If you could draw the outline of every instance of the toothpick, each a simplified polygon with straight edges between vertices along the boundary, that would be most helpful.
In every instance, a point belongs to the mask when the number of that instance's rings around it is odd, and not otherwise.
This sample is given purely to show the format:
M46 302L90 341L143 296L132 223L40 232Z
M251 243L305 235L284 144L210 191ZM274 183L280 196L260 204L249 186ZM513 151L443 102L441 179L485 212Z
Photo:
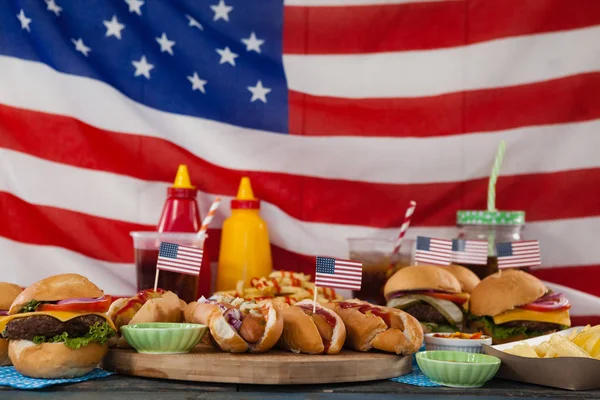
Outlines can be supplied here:
M156 267L156 272L154 286L154 291L158 290L157 289L158 282L159 276L159 271L161 271L157 268Z
M317 296L317 292L318 290L317 286L315 286L313 304L313 314L316 313L316 308Z

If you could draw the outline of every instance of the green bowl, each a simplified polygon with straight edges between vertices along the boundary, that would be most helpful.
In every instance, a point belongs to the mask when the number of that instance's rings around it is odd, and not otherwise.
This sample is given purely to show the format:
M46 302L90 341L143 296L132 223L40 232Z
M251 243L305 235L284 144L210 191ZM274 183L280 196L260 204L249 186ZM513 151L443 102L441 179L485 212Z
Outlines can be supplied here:
M128 343L140 353L153 354L177 354L188 353L195 346L196 346L207 332L207 326L200 324L178 323L142 323L138 324L121 326L121 331Z
M424 351L416 354L416 359L419 366L423 373L433 382L445 386L461 388L481 387L486 382L493 378L500 366L501 360L496 357L484 354L455 351Z

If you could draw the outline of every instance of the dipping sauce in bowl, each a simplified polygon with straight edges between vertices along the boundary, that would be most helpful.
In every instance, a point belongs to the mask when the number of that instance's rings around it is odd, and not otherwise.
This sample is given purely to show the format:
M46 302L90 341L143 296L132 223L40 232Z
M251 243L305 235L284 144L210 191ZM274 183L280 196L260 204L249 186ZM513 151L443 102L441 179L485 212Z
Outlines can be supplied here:
M484 344L491 345L492 341L491 337L484 335L480 332L472 334L458 332L454 333L431 333L425 334L425 342L426 350L440 350L459 351L471 353L483 353L482 346Z

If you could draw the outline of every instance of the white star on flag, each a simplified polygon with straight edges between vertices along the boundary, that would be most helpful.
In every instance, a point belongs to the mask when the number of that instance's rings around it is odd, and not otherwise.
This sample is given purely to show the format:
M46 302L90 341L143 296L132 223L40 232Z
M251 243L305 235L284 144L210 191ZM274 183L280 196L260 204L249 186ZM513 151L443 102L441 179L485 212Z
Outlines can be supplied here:
M141 8L144 5L144 1L140 0L123 0L128 4L129 8L129 12L131 13L135 13L140 16L142 15Z
M211 5L210 7L214 12L214 16L213 21L218 21L216 20L222 19L228 22L229 20L229 13L233 10L233 6L227 6L224 1L225 0L220 0L218 5Z
M198 90L202 92L204 94L206 93L204 87L208 81L200 79L197 73L198 72L194 72L193 76L187 76L188 80L192 83L192 89L193 91Z
M167 52L171 55L173 55L173 46L177 43L174 41L172 41L167 38L166 33L163 32L161 37L159 39L157 36L156 40L159 44L161 49L161 52Z
M31 33L31 30L29 25L32 23L32 19L27 17L26 16L23 9L21 9L19 15L18 13L17 17L21 24L21 29L24 29Z
M216 49L216 52L221 56L220 63L221 64L228 63L233 66L235 66L235 58L240 57L235 53L231 52L231 51L228 46L223 49Z
M255 34L255 32L252 32L249 38L240 40L246 45L246 50L249 51L256 51L257 53L261 53L260 45L261 46L266 41L257 38Z
M253 102L257 100L261 100L263 103L267 103L266 95L270 92L273 91L269 88L263 87L261 80L258 80L256 86L247 86L248 90L252 93L252 97L250 101Z
M203 26L195 19L189 15L187 14L186 13L186 17L189 21L188 27L195 27L199 29L199 30L203 30Z
M121 32L124 28L125 30L125 25L120 23L119 22L115 14L110 21L103 21L103 23L107 30L105 36L107 37L114 36L118 39L120 40L121 38Z
M84 43L82 39L83 38L80 38L76 40L73 38L71 38L72 43L75 45L76 52L77 51L81 53L88 58L88 54L91 50L91 48L87 47Z
M141 75L145 77L146 79L150 79L150 72L154 67L154 65L148 63L146 57L144 56L143 55L139 61L131 61L134 66L136 70L134 76L137 77Z
M55 0L45 0L47 6L47 10L50 11L52 11L58 18L60 15L61 10L62 12L62 7L58 6Z

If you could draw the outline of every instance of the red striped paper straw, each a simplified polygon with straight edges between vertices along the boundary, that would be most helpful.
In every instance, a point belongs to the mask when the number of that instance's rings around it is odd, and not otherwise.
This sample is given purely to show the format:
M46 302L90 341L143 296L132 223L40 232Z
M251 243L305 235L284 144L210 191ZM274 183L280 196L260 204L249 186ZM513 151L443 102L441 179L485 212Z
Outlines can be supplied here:
M410 201L409 206L406 211L404 220L402 225L392 253L392 259L399 253L402 243L404 237L410 225L411 219L416 207L416 201ZM391 260L389 268L391 270L395 264Z
M202 225L198 233L198 237L202 239L206 239L206 234L208 227L212 221L221 202L221 198L217 197L211 205L209 211L202 222Z

